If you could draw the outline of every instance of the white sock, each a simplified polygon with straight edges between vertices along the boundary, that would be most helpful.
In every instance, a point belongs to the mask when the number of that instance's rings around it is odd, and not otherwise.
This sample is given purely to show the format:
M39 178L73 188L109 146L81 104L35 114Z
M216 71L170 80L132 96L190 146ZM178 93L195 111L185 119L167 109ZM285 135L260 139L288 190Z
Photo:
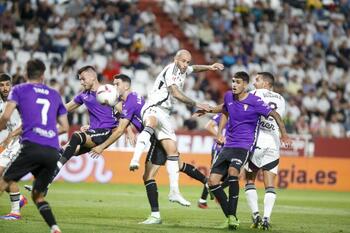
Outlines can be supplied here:
M148 132L144 130L138 135L136 144L132 160L138 162L140 159L143 152L149 144L150 142L151 134Z
M270 218L272 211L276 198L276 194L273 192L267 192L265 193L264 202L264 219L265 217L269 219L271 219Z
M249 184L247 185L246 186L246 190L245 192L247 201L250 208L253 214L254 213L259 212L258 203L258 197L257 192L255 186L256 185ZM247 187L248 186L250 187Z
M61 229L57 226L59 225L52 225L51 229L52 231L59 230Z
M158 211L156 212L151 212L151 216L156 218L160 218L160 212Z
M179 167L178 160L170 160L168 159L166 163L166 166L169 177L170 189L170 193L179 193ZM171 157L178 157L176 156L168 156Z
M199 199L199 203L207 203L207 200L205 200L201 198Z
M14 193L9 193L10 197L11 205L11 213L15 213L19 214L20 212L20 193L18 192Z

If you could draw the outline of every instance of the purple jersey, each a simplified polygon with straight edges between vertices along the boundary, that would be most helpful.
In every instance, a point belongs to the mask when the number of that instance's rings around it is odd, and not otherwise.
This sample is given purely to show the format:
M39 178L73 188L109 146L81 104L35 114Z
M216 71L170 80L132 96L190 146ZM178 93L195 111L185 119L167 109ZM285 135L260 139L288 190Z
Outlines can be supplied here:
M123 118L127 119L134 125L136 129L140 132L142 131L144 127L143 128L141 117L141 110L145 102L144 97L140 96L135 92L131 92L127 97L124 103L123 102L121 118Z
M98 129L102 128L109 129L115 128L117 125L117 120L114 115L113 108L109 106L103 105L102 105L97 101L96 96L96 92L94 91L84 91L75 96L74 101L76 103L81 105L84 104L88 110L90 123L90 129Z
M28 141L42 145L53 147L58 149L59 145L57 127L57 117L67 113L59 93L43 84L39 83L23 83L25 84L20 84L13 87L8 99L15 102L22 119L22 125L23 133L22 131L21 141Z
M267 117L272 110L260 97L254 95L249 93L248 97L241 101L236 100L231 90L225 93L224 100L224 104L223 108L227 111L229 116L226 134L226 143L223 147L237 148L241 148L251 150L254 144L257 137L260 118L261 115Z
M216 155L217 154L221 151L222 147L222 145L218 144L214 139L214 143L212 147L212 153L213 151ZM215 122L217 127L218 127L222 116L222 113L217 113L219 114L214 115L211 120ZM226 132L227 123L225 127L222 131L222 135L225 136Z

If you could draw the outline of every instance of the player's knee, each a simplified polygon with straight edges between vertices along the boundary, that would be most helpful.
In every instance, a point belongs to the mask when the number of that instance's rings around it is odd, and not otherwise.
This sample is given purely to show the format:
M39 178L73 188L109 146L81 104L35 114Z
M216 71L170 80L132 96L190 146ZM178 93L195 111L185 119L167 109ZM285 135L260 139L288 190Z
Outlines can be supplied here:
M44 195L43 193L39 191L34 188L32 191L31 196L32 199L35 204L39 203L44 201Z
M240 166L236 165L238 166L230 166L228 170L229 177L230 176L239 176L240 170Z
M217 179L211 176L210 176L208 180L208 185L210 186L214 186L220 184L220 180Z
M74 132L71 138L70 143L73 143L77 145L84 145L86 142L86 134L82 132Z
M256 190L256 187L254 183L247 183L245 186L245 190L246 192L250 190Z
M155 177L153 173L144 173L143 178L143 180L144 182L155 179Z
M269 193L276 194L274 186L270 186L265 188L265 192L266 194Z

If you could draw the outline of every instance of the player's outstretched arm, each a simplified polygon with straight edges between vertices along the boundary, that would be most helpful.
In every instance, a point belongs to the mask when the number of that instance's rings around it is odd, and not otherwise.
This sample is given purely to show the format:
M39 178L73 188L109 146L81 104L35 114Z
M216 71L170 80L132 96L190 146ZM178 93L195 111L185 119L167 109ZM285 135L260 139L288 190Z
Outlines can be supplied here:
M12 114L16 107L16 103L13 101L7 101L5 105L4 111L3 112L0 118L0 131L6 129L6 125Z
M292 143L292 142L288 135L286 130L285 125L280 115L274 110L270 112L269 116L272 116L275 120L277 124L279 127L281 134L281 141L286 147L290 147Z
M169 86L168 89L171 95L178 100L182 102L191 107L195 107L196 106L196 102L190 98L186 96L183 92L182 93L174 83L173 85Z
M81 105L77 103L73 100L71 100L71 101L65 104L65 106L68 112L72 112L73 111L79 107L81 106Z
M224 65L220 63L214 63L211 65L192 65L193 71L194 72L198 72L211 71L222 70L224 69Z
M208 111L201 109L197 110L193 115L193 117L199 117L205 115L207 113L222 113L223 111L223 104L219 104L221 105L218 105L214 107L211 107L210 105L210 109Z
M117 141L124 132L128 125L130 121L128 119L122 118L121 120L120 118L119 124L116 130L115 129L111 135L110 135L106 141L101 144L97 146L92 148L90 153L92 157L96 157L102 153L105 148Z
M173 85L169 86L168 89L172 96L178 100L182 102L191 107L196 107L203 110L208 111L206 112L210 111L211 107L207 104L198 103L193 100L185 95L183 92L182 93L174 83Z

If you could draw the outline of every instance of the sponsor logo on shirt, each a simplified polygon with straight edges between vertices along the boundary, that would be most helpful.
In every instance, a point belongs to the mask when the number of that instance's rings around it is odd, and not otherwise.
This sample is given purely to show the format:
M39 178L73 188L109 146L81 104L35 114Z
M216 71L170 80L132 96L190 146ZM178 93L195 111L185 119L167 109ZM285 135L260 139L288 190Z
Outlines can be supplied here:
M260 127L265 128L263 129L275 130L275 126L272 124L268 122L264 121L263 120L260 124Z
M37 127L33 128L33 131L39 135L43 137L50 138L52 138L56 136L56 133L52 130L47 130Z

